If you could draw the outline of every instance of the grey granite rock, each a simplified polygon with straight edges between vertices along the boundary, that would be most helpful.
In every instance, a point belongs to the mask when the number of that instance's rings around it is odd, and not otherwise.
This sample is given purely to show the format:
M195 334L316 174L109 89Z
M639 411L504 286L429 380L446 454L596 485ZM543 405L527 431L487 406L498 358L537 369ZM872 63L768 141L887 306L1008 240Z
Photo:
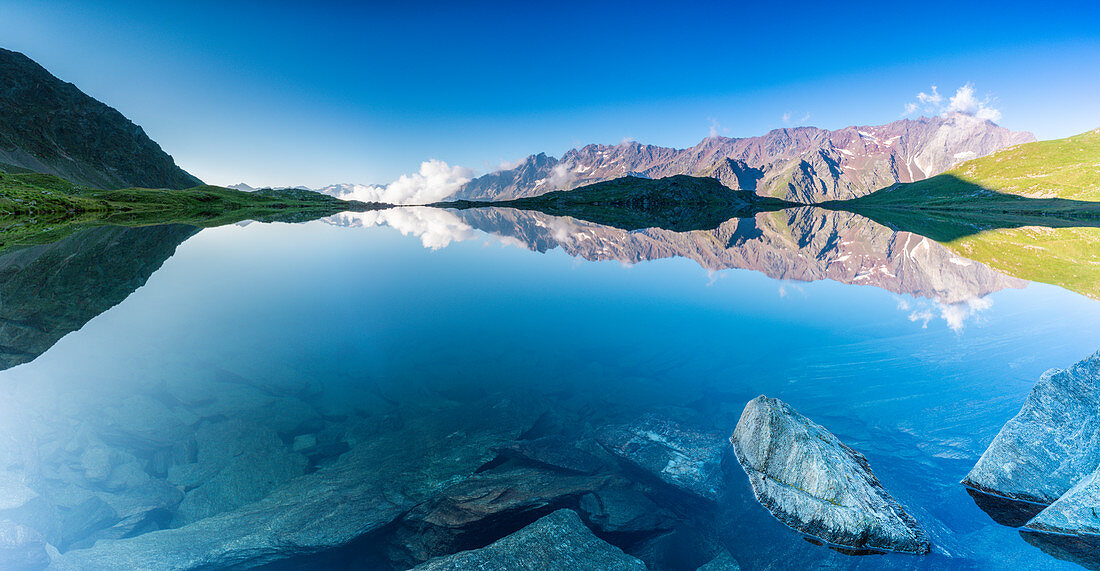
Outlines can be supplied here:
M1020 412L1007 422L964 480L964 484L984 492L1009 498L1048 504L1055 501L1100 465L1100 351L1065 370L1053 369L1043 374L1028 396Z
M45 568L49 563L49 556L46 550L47 544L44 538L35 530L8 520L2 520L0 524L0 569L16 571L21 570L31 571Z
M505 466L472 476L447 488L429 501L413 509L401 519L395 537L401 548L394 555L408 563L419 563L434 557L482 546L491 540L516 530L553 510L574 505L581 496L609 485L610 477L567 474L551 470L521 466Z
M527 460L560 470L581 473L595 473L603 464L600 459L578 448L572 440L554 435L530 440L521 440L506 446L498 448L498 452L506 456L523 458Z
M739 571L740 567L738 563L728 551L723 550L719 555L706 564L698 568L697 571Z
M927 553L930 549L929 542L913 518L882 487L863 455L847 446L824 428L814 423L780 400L761 395L747 404L730 440L735 454L748 476L757 500L782 522L801 532L836 545L857 550Z
M587 571L644 571L647 567L639 560L627 555L617 548L596 537L584 525L575 512L568 510L559 510L544 517L532 524L484 548L461 552L429 561L415 568L419 571L454 571L476 569L483 571L533 571L556 570Z
M317 471L286 482L259 501L173 529L165 529L119 540L99 540L92 548L68 551L52 563L54 568L102 569L131 568L182 569L215 568L250 568L334 549L385 527L408 510L469 475L495 455L489 449L517 438L541 412L536 402L496 401L436 408L390 432L381 432Z
M1100 536L1100 468L1084 478L1057 500L1042 511L1026 524L1025 528L1037 531L1078 535L1093 535Z
M203 484L188 492L176 511L172 521L173 526L185 525L203 518L248 504L266 496L271 490L289 480L305 473L308 463L304 456L282 449L267 449L246 452L234 458Z
M598 531L612 533L659 533L673 529L676 524L674 515L656 504L641 492L632 489L612 488L589 493L581 497L578 508L584 519Z
M628 465L647 473L680 490L709 501L716 501L725 485L722 469L722 459L726 452L725 440L721 435L693 428L653 415L647 415L630 424L603 427L598 433L597 439L602 446Z

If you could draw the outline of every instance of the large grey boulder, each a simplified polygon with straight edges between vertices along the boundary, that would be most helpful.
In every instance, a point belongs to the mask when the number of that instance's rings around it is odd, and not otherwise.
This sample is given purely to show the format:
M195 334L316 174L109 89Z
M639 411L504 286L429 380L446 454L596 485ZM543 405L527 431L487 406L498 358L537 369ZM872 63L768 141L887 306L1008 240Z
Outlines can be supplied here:
M1100 536L1100 469L1083 479L1061 497L1042 511L1026 524L1025 528L1037 531L1064 534Z
M924 554L930 550L930 543L915 521L898 502L885 491L862 454L847 446L827 430L811 421L780 400L761 395L747 404L730 440L735 454L748 476L757 500L783 523L805 534L836 545L856 550L889 551Z
M533 571L556 570L587 571L644 571L647 567L639 560L627 555L617 548L596 537L581 521L575 512L563 509L549 514L530 525L485 547L431 560L413 569L420 571L454 571L474 569L482 571Z
M1007 422L962 483L983 492L1009 498L1047 504L1054 502L1100 465L1100 351L1065 370L1053 369L1043 374L1028 396L1020 412Z
M416 420L362 442L334 462L282 484L263 499L180 527L114 540L99 540L92 548L69 551L52 563L56 569L159 569L252 568L292 558L307 556L342 546L382 528L448 486L467 477L496 455L490 449L517 438L541 412L532 403L495 401L449 405L417 415Z
M602 446L628 465L636 469L649 474L681 491L708 501L716 501L725 485L722 469L722 460L726 452L725 438L718 434L690 427L655 415L646 415L629 424L606 426L597 433L597 440Z

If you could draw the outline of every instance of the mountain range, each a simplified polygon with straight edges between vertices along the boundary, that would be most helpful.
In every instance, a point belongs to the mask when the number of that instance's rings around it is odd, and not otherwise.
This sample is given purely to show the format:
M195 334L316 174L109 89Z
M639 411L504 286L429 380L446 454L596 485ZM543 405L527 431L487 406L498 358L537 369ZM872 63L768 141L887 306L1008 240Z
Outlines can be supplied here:
M0 172L14 173L35 172L56 175L78 184L99 189L115 189L131 187L181 189L201 185L201 181L178 167L172 158L140 128L116 110L85 94L72 84L64 82L21 53L0 49Z
M627 176L651 178L685 175L715 178L730 188L806 204L859 197L899 182L916 182L943 172L963 161L986 155L1003 148L1036 140L1032 133L1012 131L985 120L958 112L940 116L898 120L881 126L854 126L832 131L813 127L779 128L761 136L745 138L709 137L691 148L679 149L629 142L616 145L592 144L566 152L560 159L542 153L529 156L513 167L480 176L463 185L452 198L465 200L498 201L534 196Z

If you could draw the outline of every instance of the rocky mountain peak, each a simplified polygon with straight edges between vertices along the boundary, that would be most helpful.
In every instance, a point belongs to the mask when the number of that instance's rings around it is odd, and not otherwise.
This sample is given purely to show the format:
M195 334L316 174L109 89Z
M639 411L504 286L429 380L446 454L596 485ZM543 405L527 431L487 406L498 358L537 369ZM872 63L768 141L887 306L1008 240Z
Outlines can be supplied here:
M714 177L734 189L750 189L762 195L806 203L858 197L899 182L913 182L944 172L962 161L989 154L1001 148L1035 140L1032 134L1010 131L991 122L957 112L940 116L905 119L878 126L853 126L831 131L815 127L778 128L758 137L738 138L711 136L692 147L680 149L630 142L613 145L590 144L567 152L558 160L543 154L529 156L522 170L503 170L474 179L458 191L454 198L474 200L504 200L533 196L556 190L565 190L629 175L656 178L683 174Z

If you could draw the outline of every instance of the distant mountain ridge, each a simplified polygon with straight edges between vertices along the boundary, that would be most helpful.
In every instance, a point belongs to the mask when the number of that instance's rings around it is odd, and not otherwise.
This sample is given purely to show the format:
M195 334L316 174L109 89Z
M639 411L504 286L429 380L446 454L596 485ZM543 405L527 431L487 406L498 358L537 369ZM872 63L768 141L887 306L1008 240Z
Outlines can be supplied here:
M1031 133L1010 131L991 122L960 113L941 116L906 119L879 126L853 126L833 131L812 127L777 129L762 136L746 138L708 137L692 148L676 149L630 142L617 145L592 144L566 152L560 159L542 153L529 156L513 168L493 172L469 181L454 195L455 199L497 201L533 196L627 176L659 178L682 174L715 178L730 188L802 203L855 198L896 183L918 181L940 173L965 160L986 155L1003 148L1036 140Z
M78 184L104 189L115 189L132 187L180 189L201 185L202 181L179 168L171 157L140 128L116 110L85 94L72 84L62 81L21 53L0 49L0 171L13 172L31 171L56 175Z

